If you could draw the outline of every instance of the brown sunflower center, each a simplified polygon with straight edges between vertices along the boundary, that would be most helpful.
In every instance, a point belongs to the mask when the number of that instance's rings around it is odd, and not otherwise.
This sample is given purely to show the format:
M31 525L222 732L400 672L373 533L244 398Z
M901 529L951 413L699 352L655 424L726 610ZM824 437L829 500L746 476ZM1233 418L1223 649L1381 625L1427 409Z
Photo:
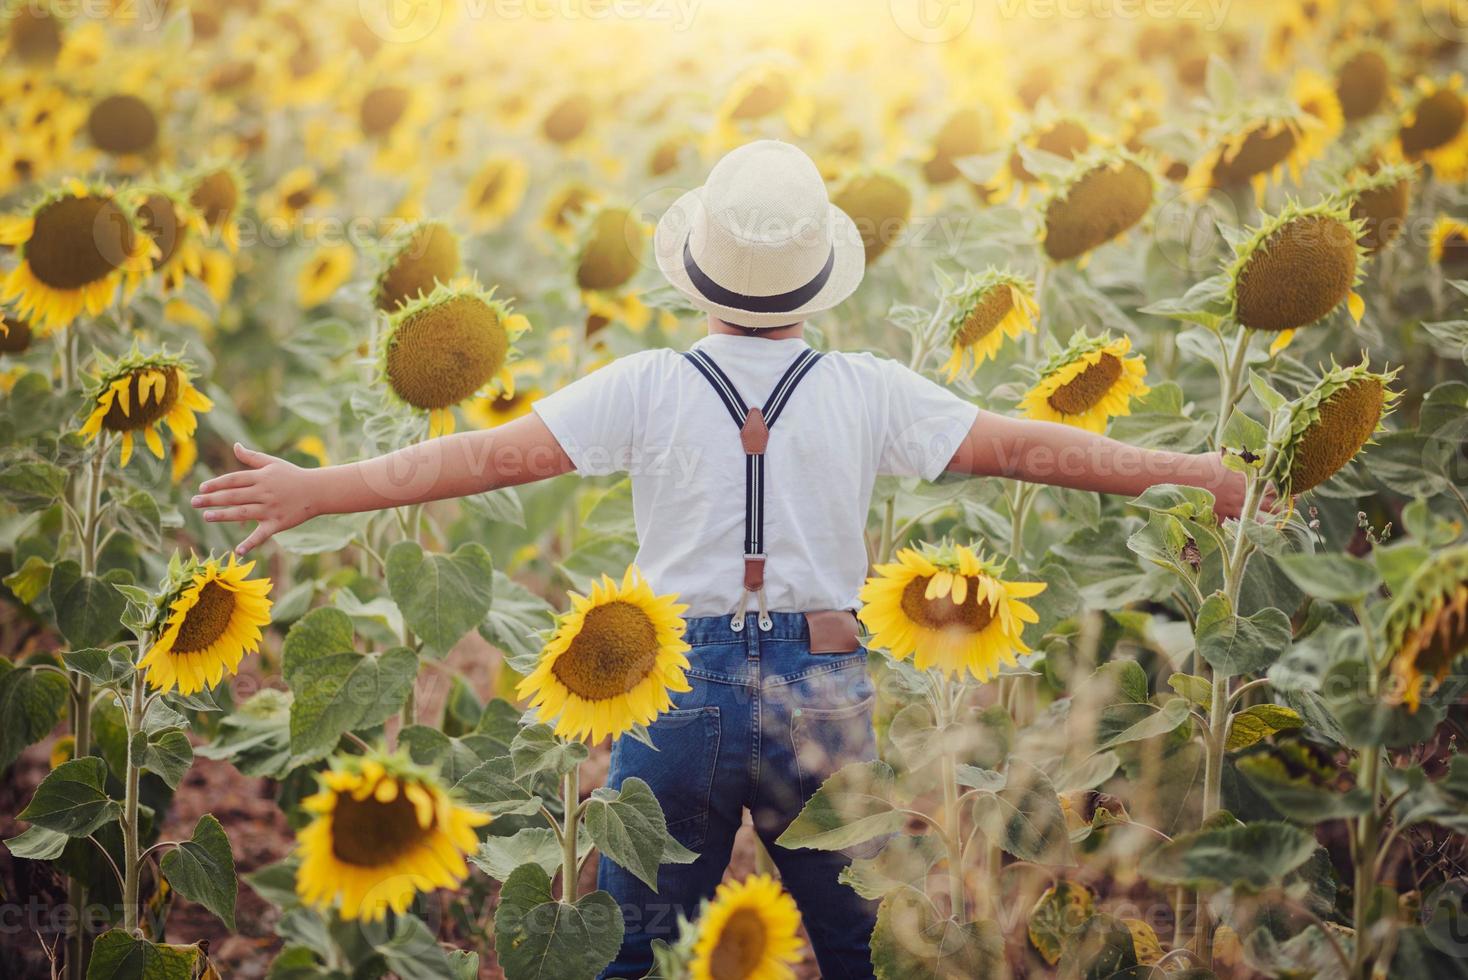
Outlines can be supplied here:
M1033 143L1036 149L1071 160L1090 146L1090 136L1083 126L1073 120L1061 120L1035 137ZM1026 183L1032 183L1038 180L1023 164L1023 159L1017 149L1011 154L1009 165L1015 178Z
M1003 286L996 286L986 291L977 301L967 315L954 338L954 345L963 348L970 347L991 334L1014 308L1013 299L1010 288Z
M32 331L27 321L8 315L3 315L3 322L6 329L4 333L0 333L0 352L9 353L17 353L25 351L30 345L32 338Z
M1238 321L1250 329L1280 331L1307 326L1326 316L1346 298L1353 285L1357 262L1355 235L1351 229L1331 216L1307 215L1286 223L1269 236L1253 253L1240 272L1236 288Z
M965 109L955 113L946 120L934 138L932 158L924 164L924 176L931 184L942 184L956 179L960 174L953 160L981 153L988 145L987 135L990 128L983 113L975 109Z
M764 959L768 935L764 922L758 911L750 908L739 908L732 913L725 923L709 959L710 976L717 980L742 980L753 975Z
M408 300L430 292L439 283L446 283L453 278L459 267L459 251L457 239L445 226L436 223L422 226L399 251L383 275L378 288L376 302L379 309L389 311L396 309Z
M1091 409L1102 400L1122 374L1122 361L1112 353L1102 353L1099 360L1085 368L1079 375L1057 388L1046 400L1051 408L1065 415L1080 415Z
M755 119L764 117L780 110L790 98L792 89L789 79L778 73L772 73L756 82L746 91L731 111L730 116L735 119Z
M656 629L644 611L632 603L619 600L588 609L581 627L564 652L554 663L551 671L572 692L587 700L600 701L628 693L646 678L655 665L658 646Z
M589 98L580 94L573 94L559 101L548 113L542 123L542 130L547 139L554 143L561 144L573 141L585 131L590 122L592 109Z
M1375 431L1380 421L1385 399L1384 387L1376 378L1364 377L1350 381L1326 399L1320 406L1318 418L1307 427L1296 442L1295 453L1288 476L1290 492L1296 494L1305 492L1324 482L1352 460Z
M190 201L199 210L207 224L212 228L228 220L238 205L239 191L232 174L222 170L209 173L201 178L191 192Z
M11 49L20 61L29 63L50 62L56 58L62 48L62 34L60 25L54 16L32 4L16 7L10 29Z
M1375 113L1381 106L1387 94L1390 81L1390 70L1383 56L1376 51L1364 50L1354 55L1341 65L1337 77L1336 91L1345 120L1356 120Z
M1351 217L1364 223L1360 241L1370 254L1374 254L1392 242L1401 233L1407 214L1410 201L1410 181L1405 178L1392 184L1365 190L1358 194L1352 204Z
M1412 123L1402 127L1399 135L1402 149L1409 159L1414 159L1423 153L1437 148L1451 141L1459 134L1468 116L1463 99L1453 90L1438 90L1420 100L1417 105Z
M406 112L410 97L408 90L399 86L384 86L370 90L365 94L360 104L359 119L362 131L367 137L378 137L389 133L397 124Z
M1440 264L1449 268L1460 269L1468 265L1468 239L1461 230L1453 230L1444 236L1441 242L1441 256L1439 260Z
M139 97L128 94L116 94L102 99L92 107L87 122L88 133L94 146L107 153L117 155L145 153L153 147L158 137L159 130L157 118L150 106Z
M594 221L577 269L577 283L582 289L596 291L614 290L626 284L639 270L644 243L644 233L641 226L625 208L608 208L599 213Z
M1046 207L1044 247L1048 256L1058 262L1078 257L1124 233L1143 218L1152 201L1152 180L1146 169L1127 159L1120 167L1104 164L1088 170L1062 195L1053 199Z
M833 199L833 203L851 217L862 238L868 263L873 262L891 246L904 231L911 211L912 200L910 191L900 182L884 174L874 174L854 179L847 183Z
M373 795L359 801L349 793L338 793L332 816L332 852L334 857L346 864L362 867L377 867L390 864L419 844L427 833L418 823L415 806L400 789L398 794L390 803L381 803Z
M139 207L138 215L145 232L159 248L159 254L154 261L154 268L164 268L174 256L187 235L187 225L182 222L172 201L164 195L155 193L149 195Z
M45 206L35 215L33 232L25 247L25 257L33 275L45 285L58 290L77 289L103 279L121 267L135 247L135 230L112 198L94 196L62 197Z
M236 593L214 580L209 580L200 589L197 603L186 613L172 648L174 653L185 654L206 650L226 633L236 604Z
M1288 159L1298 142L1295 130L1289 126L1274 128L1276 124L1269 123L1256 126L1248 131L1234 153L1221 156L1211 175L1213 186L1223 188L1237 187L1246 183L1256 176L1268 173Z
M919 576L905 586L901 600L901 607L907 618L922 627L934 630L958 629L970 633L980 633L992 621L994 612L992 605L986 601L981 602L974 577L969 577L969 587L964 603L954 603L950 595L928 600L925 593L932 576Z
M397 325L386 355L386 374L391 387L405 403L421 409L443 409L462 402L488 383L503 367L510 343L496 310L474 295L455 296L414 312Z

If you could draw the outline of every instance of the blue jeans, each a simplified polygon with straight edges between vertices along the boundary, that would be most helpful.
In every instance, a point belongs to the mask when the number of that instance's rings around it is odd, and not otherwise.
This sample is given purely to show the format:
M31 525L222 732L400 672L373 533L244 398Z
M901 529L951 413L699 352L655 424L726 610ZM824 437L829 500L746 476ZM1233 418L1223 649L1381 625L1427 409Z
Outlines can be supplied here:
M647 780L662 805L671 835L701 856L691 864L661 866L656 893L625 870L601 858L597 885L611 894L623 911L627 931L618 957L602 974L607 977L642 977L652 968L651 940L677 941L679 912L694 920L701 900L712 896L726 869L745 806L749 808L757 832L799 908L824 978L872 978L869 943L877 906L837 880L840 870L857 854L785 848L774 843L828 775L847 763L876 758L872 718L874 694L864 654L811 655L806 621L801 614L772 613L773 629L762 633L752 612L742 632L729 629L730 616L688 620L691 691L677 696L675 709L660 716L649 729L656 750L626 736L613 745L608 785L618 788L629 775Z

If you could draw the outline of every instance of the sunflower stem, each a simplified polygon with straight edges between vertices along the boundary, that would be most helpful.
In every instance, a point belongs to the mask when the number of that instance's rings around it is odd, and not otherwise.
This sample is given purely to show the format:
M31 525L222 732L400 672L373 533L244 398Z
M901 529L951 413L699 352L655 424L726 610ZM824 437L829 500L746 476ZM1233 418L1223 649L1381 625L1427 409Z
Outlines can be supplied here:
M1221 386L1220 407L1214 442L1216 448L1221 445L1226 426L1233 409L1242 394L1241 385L1243 368L1247 360L1247 353L1252 331L1240 326L1228 363L1226 372L1220 376Z
M957 758L953 752L945 750L942 754L942 772L941 777L944 801L943 838L947 853L951 914L960 924L967 921L966 897L963 875L961 816L957 778ZM935 705L938 709L938 727L941 734L957 717L955 692L947 681L935 672L933 679L935 690Z
M1369 980L1372 972L1371 947L1367 937L1372 899L1375 887L1375 874L1378 848L1380 844L1381 749L1369 746L1362 754L1359 783L1371 794L1371 808L1357 818L1355 827L1353 917L1356 939L1354 946L1351 976L1355 980Z
M127 727L128 738L125 783L124 814L122 823L124 868L123 909L123 928L130 934L139 936L139 898L141 858L139 847L139 792L142 761L137 752L136 735L142 730L144 697L143 672L138 670L133 675ZM140 642L140 649L147 645Z
M580 811L579 802L579 767L573 767L565 775L563 782L563 805L565 821L561 839L562 849L562 903L575 904L578 896L577 826Z

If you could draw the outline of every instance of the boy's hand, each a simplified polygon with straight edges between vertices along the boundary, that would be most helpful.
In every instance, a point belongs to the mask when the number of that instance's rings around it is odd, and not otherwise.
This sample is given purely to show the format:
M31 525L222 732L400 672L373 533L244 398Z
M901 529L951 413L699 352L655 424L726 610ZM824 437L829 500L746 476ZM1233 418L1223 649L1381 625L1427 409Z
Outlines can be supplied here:
M1195 457L1204 466L1206 474L1196 485L1213 492L1215 499L1215 513L1220 521L1229 518L1238 519L1243 510L1248 482L1243 474L1227 468L1223 462L1223 457L1217 453L1203 453ZM1273 512L1277 499L1275 487L1271 484L1265 487L1259 510L1259 517L1264 517Z
M313 498L310 471L278 458L245 447L237 442L234 446L235 456L248 468L206 480L191 501L193 507L204 511L204 520L211 522L241 522L251 520L258 522L256 527L235 550L240 556L264 543L276 533L294 527L318 513L318 508Z

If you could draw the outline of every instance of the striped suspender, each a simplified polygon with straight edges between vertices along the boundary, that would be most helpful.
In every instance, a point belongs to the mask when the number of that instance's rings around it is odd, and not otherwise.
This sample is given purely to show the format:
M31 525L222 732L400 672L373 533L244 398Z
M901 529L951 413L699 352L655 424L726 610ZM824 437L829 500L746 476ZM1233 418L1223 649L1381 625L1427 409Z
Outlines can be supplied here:
M759 625L762 630L769 630L772 625L766 606L764 587L765 554L763 537L765 453L769 431L782 413L796 387L823 355L807 347L789 365L774 388L764 407L748 407L730 379L706 352L696 349L685 352L684 356L708 381L740 430L741 443L746 454L745 540L744 545L745 573L741 601L730 625L735 632L742 630L749 594L756 593L760 612Z

